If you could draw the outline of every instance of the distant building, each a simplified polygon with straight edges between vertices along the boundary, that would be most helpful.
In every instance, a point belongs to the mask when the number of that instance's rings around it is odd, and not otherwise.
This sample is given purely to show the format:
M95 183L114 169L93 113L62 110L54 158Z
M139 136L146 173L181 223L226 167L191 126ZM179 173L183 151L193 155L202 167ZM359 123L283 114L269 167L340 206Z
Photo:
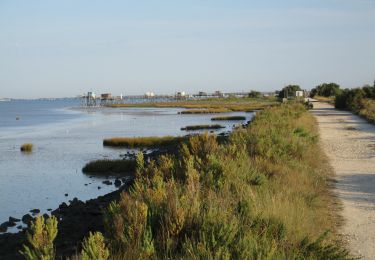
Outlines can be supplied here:
M155 93L153 92L146 92L145 95L146 98L151 98L155 97Z
M215 91L213 95L213 96L220 97L224 97L224 94L220 91Z
M187 97L187 95L185 91L180 91L182 92L176 92L175 97L175 98L180 99L186 99Z

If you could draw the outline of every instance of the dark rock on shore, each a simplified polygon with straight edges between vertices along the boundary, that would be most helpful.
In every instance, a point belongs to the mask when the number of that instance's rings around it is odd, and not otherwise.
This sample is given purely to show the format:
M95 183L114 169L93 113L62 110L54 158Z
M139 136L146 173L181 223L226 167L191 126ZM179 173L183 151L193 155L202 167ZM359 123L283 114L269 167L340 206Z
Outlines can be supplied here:
M106 180L101 183L108 185L112 185L112 182L108 180Z
M22 218L22 222L28 225L30 225L31 221L33 221L33 217L29 214L25 214Z
M115 187L120 187L122 182L120 181L122 180L116 179L114 182Z
M36 214L40 213L40 210L38 209L33 209L29 211L32 212L30 213Z
M21 220L10 216L9 218L9 222L20 222Z
M0 225L0 232L6 232L8 227L8 222L7 221L1 224Z

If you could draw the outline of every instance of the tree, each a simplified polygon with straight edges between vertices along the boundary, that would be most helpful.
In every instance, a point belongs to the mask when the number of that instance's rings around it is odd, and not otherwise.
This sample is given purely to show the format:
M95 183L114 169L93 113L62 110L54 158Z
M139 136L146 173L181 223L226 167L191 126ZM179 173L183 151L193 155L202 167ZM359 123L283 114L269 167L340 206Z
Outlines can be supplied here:
M285 98L283 97L287 98L291 96L295 97L295 92L297 91L301 91L301 89L299 85L290 85L286 86L280 91L278 96L280 97L278 98Z
M316 95L327 97L336 96L338 95L340 91L340 87L338 84L334 83L324 83L322 84L317 86L313 89L312 89L310 93L310 97L314 97Z
M261 93L257 91L251 90L249 94L248 95L249 98L259 98L263 95Z

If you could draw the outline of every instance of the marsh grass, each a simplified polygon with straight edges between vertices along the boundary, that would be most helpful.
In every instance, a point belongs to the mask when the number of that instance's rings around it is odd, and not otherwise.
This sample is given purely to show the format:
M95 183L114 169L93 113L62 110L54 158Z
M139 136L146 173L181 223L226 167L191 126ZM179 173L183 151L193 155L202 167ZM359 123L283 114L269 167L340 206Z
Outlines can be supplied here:
M33 148L33 144L31 143L26 143L22 145L21 144L20 150L23 152L32 152Z
M198 130L219 129L225 128L225 127L221 125L216 124L214 125L195 125L187 126L180 129L182 130L189 131Z
M135 172L136 163L135 160L98 160L87 163L84 167L83 166L82 172L92 175L127 175L125 176L133 175Z
M103 144L105 146L119 147L132 148L142 148L149 147L147 148L159 147L163 147L173 145L177 145L182 142L187 140L187 138L185 137L180 137L167 136L163 137L118 137L106 139L104 139Z
M208 114L223 113L227 113L231 111L225 108L211 108L209 109L192 109L184 110L178 113L181 114Z
M126 104L121 104L109 105L109 107L119 108L124 107L175 107L184 108L197 111L197 110L216 111L215 113L222 113L230 111L240 111L251 112L255 110L260 110L270 106L273 106L279 103L273 98L263 98L259 99L249 98L223 98L221 99L212 99L194 100L174 102L162 102L148 103Z
M358 112L359 115L364 118L368 121L372 123L375 123L375 100L373 99L363 99L361 102L361 108Z
M241 121L246 120L246 117L244 116L223 116L219 117L214 117L210 119L213 121Z

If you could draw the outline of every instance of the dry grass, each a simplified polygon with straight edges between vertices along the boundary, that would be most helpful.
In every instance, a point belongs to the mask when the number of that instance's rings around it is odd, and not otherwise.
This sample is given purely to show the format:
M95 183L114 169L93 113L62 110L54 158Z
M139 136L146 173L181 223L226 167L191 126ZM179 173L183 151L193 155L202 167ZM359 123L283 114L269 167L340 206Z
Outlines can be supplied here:
M360 102L362 103L362 107L358 113L359 115L367 120L372 123L375 123L375 100L373 99L364 99Z
M20 147L20 150L23 152L31 152L33 149L33 144L31 143L26 143L24 144Z
M104 139L103 144L105 146L131 148L162 147L163 147L177 144L187 139L184 137L179 137L168 136L164 137L118 137L106 139Z
M216 124L214 125L197 125L187 126L183 128L180 129L183 130L188 131L197 130L214 129L219 129L224 128L226 127Z
M246 117L242 116L225 116L221 117L216 117L210 119L213 121L241 121L246 120Z

